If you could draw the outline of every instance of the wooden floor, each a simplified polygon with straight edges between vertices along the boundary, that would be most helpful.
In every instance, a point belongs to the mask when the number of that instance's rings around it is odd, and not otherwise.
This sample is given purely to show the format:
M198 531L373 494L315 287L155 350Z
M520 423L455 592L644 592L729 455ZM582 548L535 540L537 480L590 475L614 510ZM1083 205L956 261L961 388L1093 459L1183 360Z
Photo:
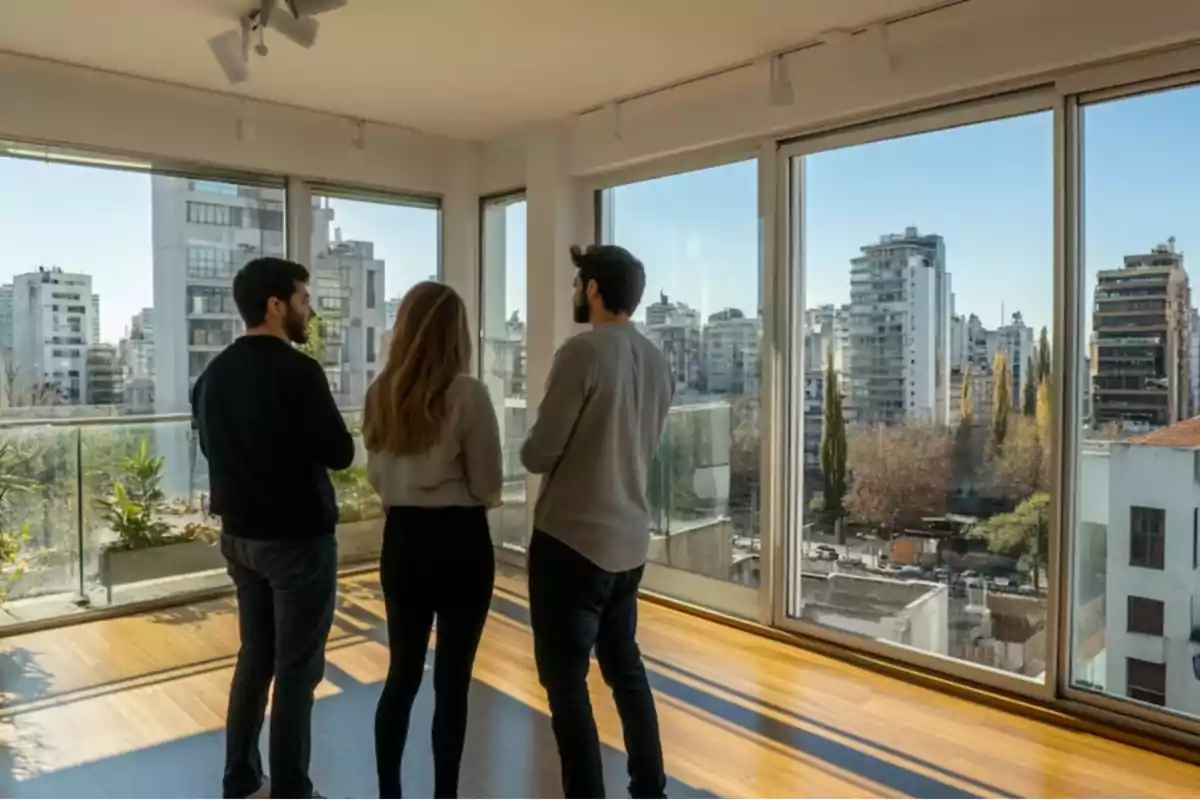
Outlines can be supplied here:
M658 699L672 796L1158 797L1200 793L1200 768L1087 735L1052 727L851 667L833 660L650 604L642 607L642 642ZM0 797L194 797L219 795L223 711L238 638L231 599L194 607L93 623L0 641ZM475 672L470 729L461 790L464 796L555 796L561 793L544 697L534 675L527 609L518 577L501 577ZM314 716L313 774L319 789L333 797L374 797L371 715L386 668L381 599L374 575L346 578L329 650L329 665ZM432 693L427 680L416 708L405 769L406 792L427 796L431 790L428 728ZM619 725L611 701L595 673L593 685L611 796L623 796L625 784Z

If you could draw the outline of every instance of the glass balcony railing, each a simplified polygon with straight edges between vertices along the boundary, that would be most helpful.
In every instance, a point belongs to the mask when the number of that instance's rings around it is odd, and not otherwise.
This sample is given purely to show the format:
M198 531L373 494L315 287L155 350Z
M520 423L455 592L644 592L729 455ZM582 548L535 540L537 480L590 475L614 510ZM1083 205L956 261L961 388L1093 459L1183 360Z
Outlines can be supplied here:
M219 520L209 515L208 467L187 414L160 416L80 419L8 420L0 424L0 629L104 606L143 603L174 595L221 588L229 584L218 547ZM382 508L367 480L358 410L343 411L358 444L355 464L332 475L339 506L339 550L344 564L376 558L382 538Z

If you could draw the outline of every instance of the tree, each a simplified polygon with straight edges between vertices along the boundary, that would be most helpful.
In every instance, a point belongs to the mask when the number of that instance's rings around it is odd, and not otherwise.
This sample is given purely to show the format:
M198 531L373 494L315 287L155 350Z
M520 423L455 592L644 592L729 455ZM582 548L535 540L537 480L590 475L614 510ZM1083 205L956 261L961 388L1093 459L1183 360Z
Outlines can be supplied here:
M993 363L993 379L995 383L993 402L992 437L993 449L998 450L1003 447L1008 431L1008 426L1012 405L1011 388L1012 376L1008 353L1001 351L996 354Z
M919 525L923 517L939 515L945 511L952 483L950 439L942 427L912 421L893 426L874 426L858 429L848 443L848 467L851 478L845 506L857 520L880 527L889 533L906 525Z
M1038 346L1037 379L1039 384L1044 383L1049 384L1051 377L1051 354L1047 327L1043 326L1041 329Z
M1022 412L1024 416L1033 417L1036 413L1036 402L1037 390L1040 379L1034 377L1035 364L1032 354L1028 359L1024 376L1024 380L1022 404Z
M1049 550L1048 538L1049 524L1049 494L1040 491L1021 502L1013 512L997 515L981 523L973 529L972 534L987 541L990 551L1018 559L1023 569L1032 572L1035 590L1040 591L1040 573L1047 567Z
M326 330L325 321L321 318L314 315L309 318L306 329L307 335L307 342L297 345L297 349L315 359L324 365L325 355Z
M987 487L991 494L1015 504L1047 488L1048 464L1036 421L1030 417L1013 416L1003 449L992 451L988 464L988 478Z
M974 460L972 452L972 431L974 424L974 405L971 367L969 362L963 372L960 400L960 417L955 436L953 460L954 474L962 480L966 480L972 471Z
M1049 460L1051 407L1050 396L1050 388L1049 377L1038 384L1036 395L1035 417L1039 439L1045 452L1045 457Z
M844 498L847 490L846 475L847 448L846 427L842 405L843 399L840 391L838 372L833 368L832 348L829 354L825 377L823 408L823 423L820 450L820 461L822 470L824 511L830 519L840 518L844 512Z

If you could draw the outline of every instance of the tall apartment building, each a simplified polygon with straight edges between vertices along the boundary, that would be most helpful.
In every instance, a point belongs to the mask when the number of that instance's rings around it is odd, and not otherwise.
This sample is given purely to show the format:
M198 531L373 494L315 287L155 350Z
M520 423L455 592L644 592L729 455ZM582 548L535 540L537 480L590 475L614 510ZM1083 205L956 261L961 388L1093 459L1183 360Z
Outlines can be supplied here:
M85 403L87 372L87 349L92 317L91 275L64 272L59 266L14 276L12 293L13 305L13 359L18 380L17 392L45 385L54 386L61 400L69 404Z
M94 292L91 297L91 306L92 312L90 324L90 335L89 344L99 344L101 340L100 311L100 295Z
M660 348L666 357L673 374L677 394L700 391L702 384L700 313L682 303L671 303L666 294L661 294L659 301L646 307L646 322L645 335Z
M0 285L0 351L7 353L13 346L13 284L8 284Z
M829 366L828 359L832 356L834 369L845 379L850 347L849 324L850 307L848 305L836 306L832 304L825 304L805 311L805 372L823 371Z
M740 309L729 308L711 315L701 332L701 389L709 393L755 395L760 391L760 359L761 319L747 318Z
M154 261L154 374L156 410L163 413L187 411L191 386L212 358L245 330L232 296L232 278L247 261L263 256L282 256L285 250L283 201L279 190L162 176L152 177ZM358 405L381 360L381 339L385 326L383 295L384 262L374 257L372 242L344 241L331 229L335 211L325 202L314 200L310 289L312 305L325 321L325 352L321 360L339 404Z
M321 360L336 400L343 406L359 406L367 388L386 359L387 323L383 290L385 263L374 256L374 243L365 241L343 240L340 229L333 227L335 212L326 201L314 201L311 250L312 256L310 287L312 305L324 321L326 352Z
M191 386L212 358L245 330L232 299L232 278L243 264L258 256L282 256L285 249L282 193L278 190L156 175L152 177L152 234L154 250L154 355L155 407L159 413L187 412Z
M1001 326L994 331L986 331L987 351L987 367L989 371L994 364L996 355L1002 352L1008 356L1011 373L1011 396L1013 410L1020 410L1026 383L1034 378L1029 373L1029 361L1032 357L1036 364L1036 338L1033 328L1024 323L1022 314L1018 311L1012 314L1009 324Z
M1175 250L1173 239L1145 254L1125 255L1123 269L1098 271L1093 313L1094 350L1093 357L1093 416L1096 424L1116 422L1128 427L1158 427L1171 424L1189 415L1191 327L1190 287L1182 253Z
M154 313L152 308L144 308L132 317L125 336L120 342L118 355L122 368L124 403L127 413L146 414L154 412Z
M1190 314L1189 341L1189 387L1190 401L1187 416L1191 417L1200 414L1200 313L1193 307Z
M912 418L947 424L950 416L949 392L950 320L953 314L949 275L947 271L943 238L935 234L921 235L916 227L908 227L903 234L884 234L877 243L860 247L861 255L851 260L849 388L846 419L865 424L896 424Z
M87 366L86 377L86 404L91 405L121 405L124 401L124 387L123 368L116 347L110 344L96 343L88 346L86 358Z

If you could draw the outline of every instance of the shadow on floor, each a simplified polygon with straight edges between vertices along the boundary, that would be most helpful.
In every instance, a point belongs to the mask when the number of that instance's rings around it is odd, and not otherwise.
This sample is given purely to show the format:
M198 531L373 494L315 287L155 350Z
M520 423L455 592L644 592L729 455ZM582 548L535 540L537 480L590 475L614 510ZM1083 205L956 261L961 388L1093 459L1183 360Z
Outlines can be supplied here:
M83 797L164 798L213 797L220 795L220 767L223 755L224 732L214 731L8 784L0 777L0 796L23 798ZM461 797L561 797L556 750L547 716L477 681L472 688L471 718L460 786ZM362 685L332 667L328 676L341 692L317 702L315 709L312 774L319 791L335 797L372 797L377 795L372 738L373 713L380 685ZM410 796L430 796L433 788L429 725L433 699L431 681L426 680L417 699L403 773L405 792ZM625 796L625 758L622 752L606 747L603 752L608 790L611 796ZM667 789L671 797L712 797L673 780ZM0 770L9 767L0 754Z

